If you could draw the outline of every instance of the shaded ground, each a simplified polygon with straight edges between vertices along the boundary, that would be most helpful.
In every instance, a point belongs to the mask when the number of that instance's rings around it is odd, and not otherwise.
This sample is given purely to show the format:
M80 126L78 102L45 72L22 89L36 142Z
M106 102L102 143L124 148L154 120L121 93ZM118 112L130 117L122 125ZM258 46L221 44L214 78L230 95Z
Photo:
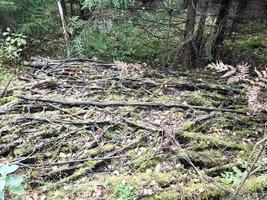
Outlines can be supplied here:
M227 87L213 75L199 72L165 72L157 71L138 65L127 65L123 63L106 64L98 62L71 62L59 63L55 61L55 65L48 65L41 69L29 67L24 75L13 79L7 90L5 97L0 99L0 162L17 164L22 168L18 171L26 176L26 199L228 199L234 191L235 184L243 170L244 164L250 153L253 146L263 135L265 118L246 116L247 106L242 88ZM264 171L249 179L242 190L241 195L248 199L264 199L267 185L267 175ZM7 80L2 78L1 92L4 88ZM138 102L126 107L127 102ZM152 105L148 102L157 103Z

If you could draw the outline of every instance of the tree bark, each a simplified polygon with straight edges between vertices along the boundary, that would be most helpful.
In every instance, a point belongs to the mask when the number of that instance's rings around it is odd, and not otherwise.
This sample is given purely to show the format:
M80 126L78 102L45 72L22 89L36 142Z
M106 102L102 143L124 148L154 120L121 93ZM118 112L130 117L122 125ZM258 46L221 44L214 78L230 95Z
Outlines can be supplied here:
M198 27L195 39L195 44L197 52L197 55L200 59L202 56L202 46L203 36L205 28L206 21L207 15L207 11L209 3L209 0L202 0L200 5L201 9L201 15L198 23Z
M71 56L70 55L69 39L68 35L67 26L65 21L62 7L61 2L61 0L58 0L57 2L60 16L62 24L63 32L65 43L66 48L67 52L67 57Z
M74 4L73 0L70 0L70 12L71 16L74 16L75 12L74 14L74 9L73 4Z
M242 21L244 16L244 12L247 8L248 2L250 1L246 0L239 0L238 3L237 9L234 17L232 25L230 34L232 34L236 29L239 23L240 24Z
M66 4L65 0L60 0L63 12L64 16L67 16L67 11Z
M219 12L216 22L216 26L215 35L214 45L218 45L223 43L224 37L227 25L227 20L229 12L230 7L232 2L232 0L222 0L221 6Z
M8 14L0 13L0 32L3 31L7 30L5 29L8 28L12 28L10 29L15 30L17 25L14 19L13 20L10 16L6 15Z
M193 38L195 28L196 14L196 9L198 0L188 0L187 11L186 23L185 28L185 32L184 36L185 42L182 48L182 53L184 66L185 65L189 67L192 67L196 65L196 52L194 42L194 36Z

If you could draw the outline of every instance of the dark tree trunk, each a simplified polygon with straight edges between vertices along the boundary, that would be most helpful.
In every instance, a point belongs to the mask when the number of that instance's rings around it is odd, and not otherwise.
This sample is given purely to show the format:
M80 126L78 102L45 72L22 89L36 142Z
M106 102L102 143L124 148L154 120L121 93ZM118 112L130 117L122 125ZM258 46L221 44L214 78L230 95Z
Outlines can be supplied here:
M85 14L84 9L81 8L83 7L81 3L79 1L80 14L80 18L84 20L85 20Z
M70 12L71 16L74 16L75 15L74 10L74 6L73 8L74 4L74 0L70 0Z
M4 31L8 28L12 28L10 29L15 30L17 25L17 24L14 19L6 14L2 13L0 13L0 32L3 31Z
M215 35L214 45L217 45L222 43L223 42L226 29L227 25L227 20L229 12L230 7L232 2L232 0L222 0L221 6L219 12L216 22L216 26Z
M232 25L230 33L231 34L235 31L236 31L238 24L242 23L242 21L244 16L244 12L247 8L249 0L239 0L238 3L237 10L236 10Z
M62 7L64 16L67 16L67 11L66 4L65 0L60 0Z
M194 44L194 37L193 39L195 26L196 16L196 12L195 7L196 9L198 0L188 0L187 11L187 15L185 28L185 32L184 36L185 42L182 48L182 52L183 62L185 66L191 67L195 66L196 62L196 52Z
M199 2L201 9L202 10L200 18L198 23L198 27L195 39L195 44L197 52L198 57L201 58L202 56L202 46L203 36L205 28L206 21L207 15L207 11L209 4L209 0L201 0L201 2Z
M187 39L193 36L194 32L196 16L196 11L195 9L197 5L197 1L199 0L188 0L187 11L186 23L185 28L185 38L187 38Z

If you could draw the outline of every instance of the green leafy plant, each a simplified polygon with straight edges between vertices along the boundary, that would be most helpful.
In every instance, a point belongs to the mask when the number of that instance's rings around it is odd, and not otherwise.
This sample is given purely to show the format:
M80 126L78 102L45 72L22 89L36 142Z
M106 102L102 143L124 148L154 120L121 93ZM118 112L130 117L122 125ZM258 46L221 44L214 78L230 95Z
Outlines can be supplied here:
M25 192L22 185L23 180L23 176L11 175L13 173L19 168L17 165L3 165L1 166L0 167L0 175L1 173L0 182L0 199L3 200L5 196L6 192L14 194L18 196L20 196L24 195Z
M120 184L116 189L116 190L111 198L111 200L124 200L133 199L131 198L135 195L134 188L135 187L123 184Z
M26 38L27 37L20 33L13 33L9 27L6 32L2 33L4 39L1 46L0 56L12 61L16 62L20 60L21 58L21 53L26 45L27 43Z
M221 175L222 178L220 179L222 183L224 183L230 185L231 185L236 188L239 186L245 176L245 173L240 170L240 169L236 167L232 167L233 171L227 172L223 172Z
M71 34L72 35L76 35L82 31L82 28L84 28L86 23L83 19L82 21L78 16L72 16L74 17L70 17L68 20L68 27L69 31Z
M263 39L262 38L258 36L253 36L255 37L251 37L244 42L242 43L240 47L242 51L249 51L257 49L261 47L264 47Z
M125 62L134 62L138 61L145 62L155 65L159 65L164 51L163 45L163 41L157 38L154 38L149 35L145 33L132 23L120 21L122 23L117 23L111 21L107 23L96 21L89 25L90 28L86 29L83 34L75 37L72 42L72 48L76 56L83 57L96 57L108 61L119 60Z
M83 9L87 8L87 9L91 10L96 7L102 7L107 5L111 5L117 8L125 8L134 2L132 1L134 0L110 0L112 1L108 0L84 0L83 5Z

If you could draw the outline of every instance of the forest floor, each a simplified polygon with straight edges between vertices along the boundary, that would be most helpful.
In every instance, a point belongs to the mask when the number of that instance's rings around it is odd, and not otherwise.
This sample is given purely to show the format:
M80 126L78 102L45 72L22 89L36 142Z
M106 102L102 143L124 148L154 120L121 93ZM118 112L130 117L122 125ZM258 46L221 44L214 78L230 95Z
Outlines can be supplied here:
M17 173L25 175L26 199L151 199L229 199L242 179L244 168L254 144L263 138L266 116L249 116L243 88L239 86L228 86L215 75L203 71L165 71L155 70L136 64L127 64L119 62L109 64L93 61L66 60L62 63L55 60L49 60L42 69L37 66L27 68L25 73L12 79L10 85L6 87L9 75L1 76L0 92L6 88L5 96L0 99L0 163L9 163L21 166ZM267 186L266 170L250 177L242 188L240 194L245 199L264 199Z

